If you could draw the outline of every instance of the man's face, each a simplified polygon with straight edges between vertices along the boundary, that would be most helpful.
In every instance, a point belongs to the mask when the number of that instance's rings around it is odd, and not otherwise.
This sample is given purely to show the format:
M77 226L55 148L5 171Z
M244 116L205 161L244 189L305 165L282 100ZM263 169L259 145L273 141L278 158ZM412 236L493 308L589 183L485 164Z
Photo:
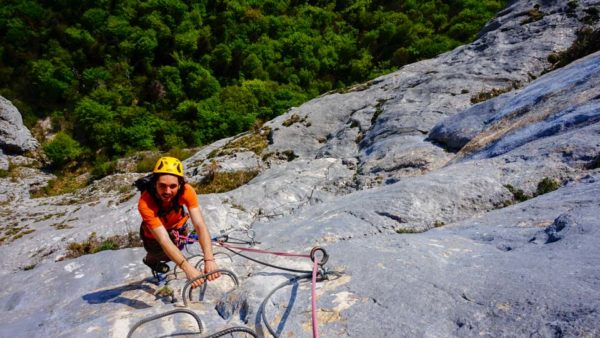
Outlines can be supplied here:
M168 174L161 175L157 180L156 185L156 190L158 194L159 199L164 202L170 202L177 193L179 188L179 182L177 176L172 175Z

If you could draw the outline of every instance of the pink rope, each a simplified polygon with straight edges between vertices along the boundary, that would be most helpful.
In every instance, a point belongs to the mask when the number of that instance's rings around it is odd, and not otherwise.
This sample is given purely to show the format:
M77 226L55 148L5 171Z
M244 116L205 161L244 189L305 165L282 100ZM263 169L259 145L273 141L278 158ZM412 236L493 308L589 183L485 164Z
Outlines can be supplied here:
M313 338L317 338L319 337L318 330L317 315L316 292L316 279L318 267L318 257L315 255L314 259L312 275L312 324Z
M301 257L310 258L310 254L301 254L285 252L281 252L271 251L253 248L242 247L225 244L225 243L217 241L215 243L223 247L242 251L246 251L258 253L266 253L275 255L280 256L297 257Z
M311 302L312 312L312 324L313 338L318 338L319 336L318 332L317 311L317 301L316 289L318 266L319 261L317 256L315 254L314 257L312 275L312 298ZM242 251L247 251L257 253L266 253L281 256L302 257L311 258L311 254L300 254L285 252L281 252L271 251L253 248L242 247L225 244L224 242L214 241L217 244L225 248L234 249Z

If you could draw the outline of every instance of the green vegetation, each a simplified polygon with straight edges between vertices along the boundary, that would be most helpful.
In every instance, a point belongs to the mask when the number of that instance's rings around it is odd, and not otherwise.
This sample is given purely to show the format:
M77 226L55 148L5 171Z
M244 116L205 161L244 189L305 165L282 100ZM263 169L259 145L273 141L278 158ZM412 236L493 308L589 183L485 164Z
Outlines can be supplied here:
M146 153L142 155L140 160L136 163L136 172L142 173L149 172L153 170L154 166L159 158L165 156L169 156L177 158L182 161L193 155L193 151L189 149L174 148L166 152L161 153L155 152Z
M47 185L36 191L31 192L30 195L31 198L35 198L60 195L74 192L79 189L85 187L88 183L88 179L80 177L77 173L80 173L84 170L81 168L75 172L64 171L60 174L54 179L50 180Z
M546 72L563 67L572 62L587 55L588 55L600 50L600 29L594 30L588 27L576 31L577 38L571 46L567 50L557 53L553 53L548 56L548 61L553 65L548 69L544 71Z
M526 194L525 194L523 190L522 189L518 189L509 184L505 185L505 186L513 195L513 201L519 202L523 202L531 198L532 197ZM512 202L508 204L512 204Z
M509 184L504 186L513 194L513 200L505 201L504 204L506 206L511 205L515 203L523 202L529 199L545 194L556 190L561 187L562 183L557 180L546 177L544 177L537 185L536 191L531 195L526 194L522 189L518 189Z
M22 268L24 271L28 271L33 269L35 268L37 264L32 264L25 266Z
M560 188L561 184L559 181L546 177L545 177L538 183L536 191L535 196L537 196L551 192L556 190Z
M424 232L424 230L415 228L397 228L399 229L395 229L395 232L399 234L415 234Z
M11 100L19 109L27 126L31 128L38 119L50 116L58 136L43 147L58 170L70 166L68 162L88 163L96 178L112 172L115 158L142 150L166 150L200 146L250 129L257 120L269 120L290 108L327 91L343 89L397 69L405 64L432 57L472 40L485 22L504 6L506 0L348 1L247 1L243 0L198 2L186 0L71 1L5 0L0 9L0 94Z
M220 172L216 170L211 170L206 180L202 182L193 184L192 185L198 194L220 193L233 190L243 185L251 180L259 174L259 170L252 170L229 172Z
M494 88L489 91L487 91L481 92L471 97L471 103L475 104L478 103L488 100L495 97L521 87L521 84L518 82L512 82L512 84L504 88L502 88L498 89Z
M264 126L262 129L255 131L245 135L239 137L233 140L224 146L218 154L219 157L229 152L239 151L240 150L245 149L253 152L257 155L261 155L263 151L267 148L268 144L267 138L270 132L270 128Z
M307 116L300 118L299 115L296 114L292 114L291 117L286 120L282 123L283 126L288 127L296 123L304 123L306 122Z
M270 159L283 160L290 162L299 157L293 150L283 150L285 151L281 151L271 152L263 154L262 159L264 161L266 161Z
M123 235L116 235L105 238L102 237L98 238L96 233L92 232L89 236L88 239L81 243L71 242L67 247L67 258L75 258L83 255L96 253L105 250L116 250L124 248L141 247L142 243L138 233L133 231Z
M18 179L21 175L19 171L20 166L18 166L12 163L8 163L10 164L6 170L2 169L0 169L0 178L9 178L14 182L18 180Z
M538 9L540 8L539 4L535 4L534 7L527 12L528 17L520 23L523 25L537 21L541 20L544 16L545 14Z
M59 132L54 137L54 138L43 146L44 152L55 166L61 167L69 162L77 159L82 154L82 150L78 142L74 140L67 134L63 132Z
M30 229L26 226L20 226L16 223L11 223L1 228L0 227L0 232L2 236L0 238L0 244L9 243L35 231L35 229Z

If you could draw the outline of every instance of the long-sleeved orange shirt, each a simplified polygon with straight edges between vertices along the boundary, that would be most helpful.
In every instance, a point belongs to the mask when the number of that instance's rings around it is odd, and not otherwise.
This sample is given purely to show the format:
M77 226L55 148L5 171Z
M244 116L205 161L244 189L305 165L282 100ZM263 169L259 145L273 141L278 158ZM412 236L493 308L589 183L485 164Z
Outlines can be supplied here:
M150 192L146 190L141 195L138 205L138 209L143 221L144 229L144 235L149 238L155 238L150 230L164 225L167 231L180 228L187 221L188 217L187 215L182 215L180 211L171 210L163 217L158 217L159 208ZM183 206L185 205L188 210L195 207L198 207L198 201L197 196L192 186L186 183L184 186L184 191L179 200L179 204ZM164 207L168 207L168 205L164 205Z

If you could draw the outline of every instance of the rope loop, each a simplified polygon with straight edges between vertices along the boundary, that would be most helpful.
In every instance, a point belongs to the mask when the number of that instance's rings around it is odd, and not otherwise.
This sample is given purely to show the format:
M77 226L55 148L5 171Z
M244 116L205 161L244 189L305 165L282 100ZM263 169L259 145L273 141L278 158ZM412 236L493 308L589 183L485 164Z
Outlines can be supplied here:
M318 263L322 268L324 264L325 265L328 260L329 256L326 251L326 250L322 248L317 246L318 247L313 247L310 253L310 257L313 262L314 262L316 257L318 259ZM316 255L319 250L322 254L322 257L317 257Z

